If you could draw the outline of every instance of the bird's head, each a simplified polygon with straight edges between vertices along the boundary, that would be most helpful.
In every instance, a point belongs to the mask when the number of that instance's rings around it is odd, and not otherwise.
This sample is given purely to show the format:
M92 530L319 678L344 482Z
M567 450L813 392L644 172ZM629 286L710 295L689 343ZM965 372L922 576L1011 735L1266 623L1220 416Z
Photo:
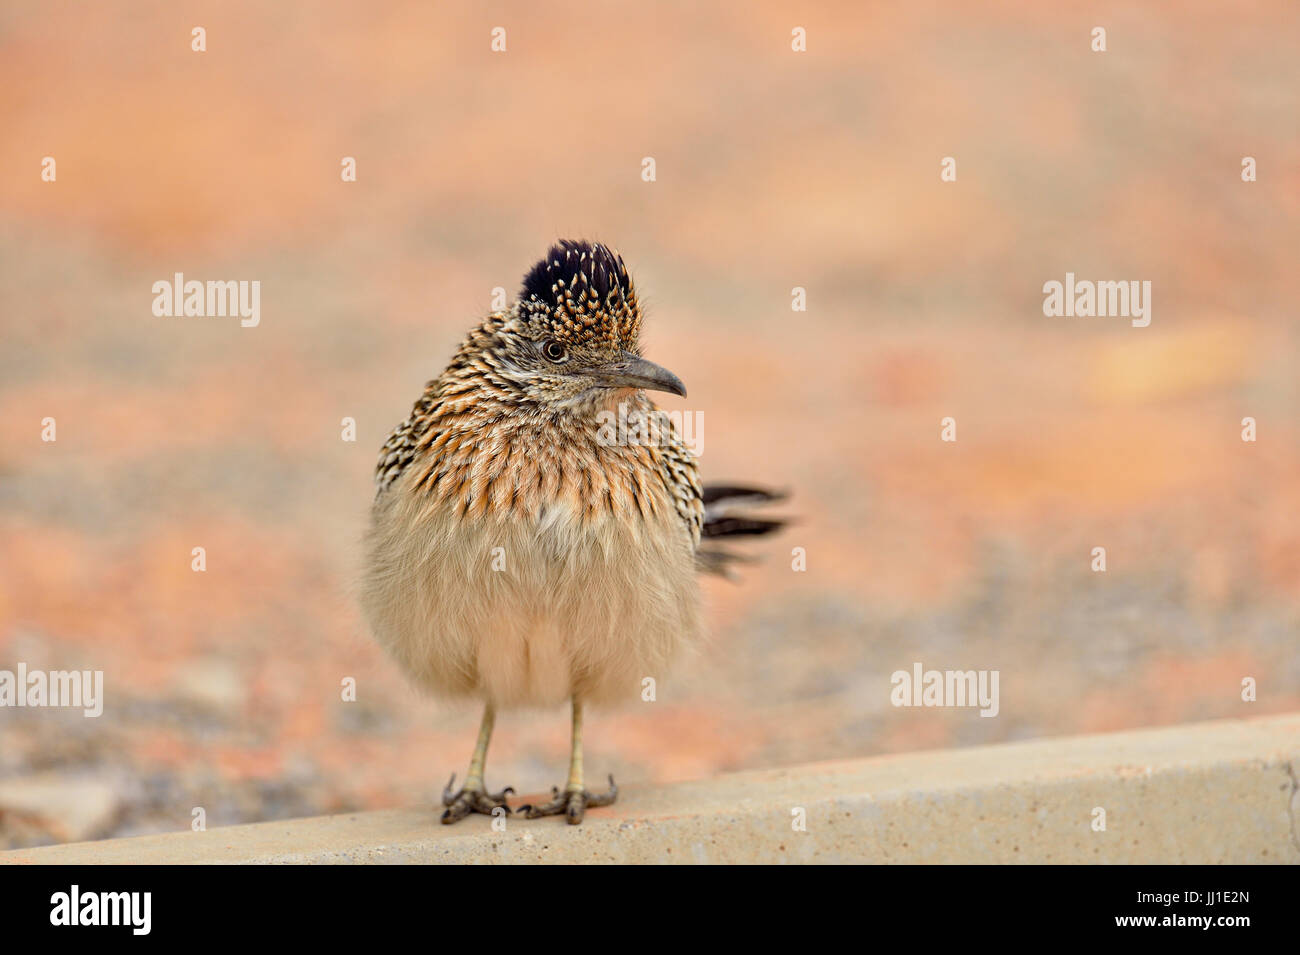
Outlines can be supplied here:
M517 305L511 362L517 384L534 400L549 406L577 406L603 403L610 393L628 389L664 391L684 396L687 389L674 373L640 356L639 333L641 316L632 281L620 254L602 244L562 239L525 276Z

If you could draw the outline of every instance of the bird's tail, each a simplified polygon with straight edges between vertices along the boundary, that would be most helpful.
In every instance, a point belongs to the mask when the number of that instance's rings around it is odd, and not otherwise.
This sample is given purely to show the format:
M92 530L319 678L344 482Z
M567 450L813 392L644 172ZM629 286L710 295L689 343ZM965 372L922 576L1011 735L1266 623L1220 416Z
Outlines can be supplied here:
M783 500L789 495L785 492L743 485L710 484L703 487L702 496L705 511L700 546L697 555L700 570L733 579L737 577L733 565L737 563L752 562L753 558L712 546L712 542L719 538L765 535L780 529L788 522L784 519L754 517L749 510Z

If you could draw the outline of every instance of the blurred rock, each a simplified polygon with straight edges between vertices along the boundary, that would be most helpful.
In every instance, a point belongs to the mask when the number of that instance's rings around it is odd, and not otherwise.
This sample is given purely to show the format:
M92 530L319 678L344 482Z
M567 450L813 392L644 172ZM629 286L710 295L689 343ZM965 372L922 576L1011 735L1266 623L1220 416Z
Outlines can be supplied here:
M207 710L234 712L243 708L248 696L248 685L237 666L227 661L216 658L206 658L184 664L176 672L173 682L174 691L183 701Z
M0 843L31 844L34 838L38 841L82 841L103 836L109 832L123 807L123 800L116 785L107 778L68 773L40 773L0 781Z

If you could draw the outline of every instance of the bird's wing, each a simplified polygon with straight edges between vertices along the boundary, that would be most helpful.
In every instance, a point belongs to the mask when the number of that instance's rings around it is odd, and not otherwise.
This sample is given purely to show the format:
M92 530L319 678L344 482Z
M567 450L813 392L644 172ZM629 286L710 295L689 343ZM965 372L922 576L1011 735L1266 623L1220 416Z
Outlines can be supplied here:
M662 442L659 447L659 467L660 475L671 495L677 512L690 534L694 546L698 547L703 529L704 517L703 491L699 479L695 454L683 442L674 425L665 417L668 426L664 429Z
M400 476L418 453L418 441L423 429L423 423L427 418L438 384L437 380L427 383L425 392L416 402L409 416L391 432L380 451L375 472L376 495L380 495Z

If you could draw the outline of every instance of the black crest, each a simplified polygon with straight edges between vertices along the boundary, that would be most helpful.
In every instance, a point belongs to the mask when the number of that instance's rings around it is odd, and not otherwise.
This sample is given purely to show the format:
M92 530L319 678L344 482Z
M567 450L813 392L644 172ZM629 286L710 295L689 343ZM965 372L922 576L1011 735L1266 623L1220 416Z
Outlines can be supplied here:
M600 303L607 303L610 291L615 291L617 300L632 299L632 282L622 259L618 253L599 243L591 243L584 240L560 240L525 276L520 296L521 301L539 300L554 308L559 308L566 289L572 294L594 290Z

